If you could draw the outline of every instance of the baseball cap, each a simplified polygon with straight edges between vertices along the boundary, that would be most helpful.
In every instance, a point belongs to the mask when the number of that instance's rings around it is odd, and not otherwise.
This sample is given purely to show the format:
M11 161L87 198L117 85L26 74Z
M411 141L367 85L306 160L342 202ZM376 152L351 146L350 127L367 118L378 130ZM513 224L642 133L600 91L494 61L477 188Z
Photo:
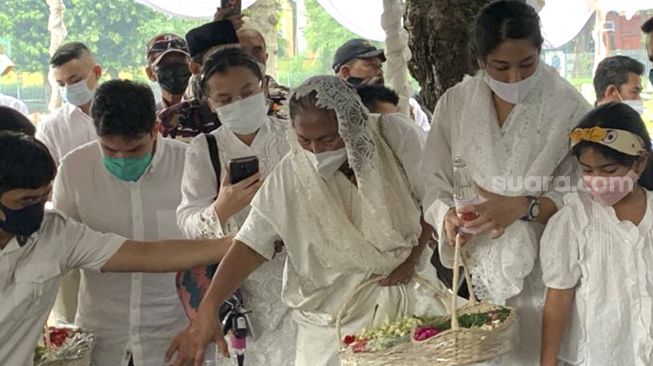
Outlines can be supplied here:
M357 58L374 58L379 57L384 63L386 60L383 49L379 49L372 45L369 41L362 39L352 39L343 44L336 52L332 66L335 72L338 72L341 66L350 61Z
M156 36L149 41L147 45L147 60L149 65L156 66L166 54L173 53L180 53L190 57L190 53L185 39L177 35L170 33L164 33Z
M194 57L202 55L207 51L216 46L231 44L238 44L239 42L236 32L231 21L229 20L223 20L219 21L214 21L190 30L186 35L186 40L189 47L191 57L196 58Z

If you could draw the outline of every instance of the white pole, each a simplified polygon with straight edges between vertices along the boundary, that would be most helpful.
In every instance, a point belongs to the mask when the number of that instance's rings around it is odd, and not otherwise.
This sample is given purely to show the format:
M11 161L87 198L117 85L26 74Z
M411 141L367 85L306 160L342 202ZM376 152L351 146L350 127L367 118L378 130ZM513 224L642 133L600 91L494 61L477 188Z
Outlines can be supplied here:
M49 53L51 57L59 46L63 44L64 40L67 35L67 30L64 21L64 11L65 7L62 0L46 0L49 7L48 29L51 37L49 48ZM52 68L50 68L48 75L48 79L51 86L51 95L48 107L49 111L53 111L61 105L61 98L59 94L59 89L54 77Z
M403 16L405 9L405 4L404 0L383 0L384 10L381 19L381 24L386 34L385 48L385 52L387 60L386 73L387 78L390 84L400 97L399 107L401 112L409 114L409 106L408 102L411 96L412 92L408 77L408 70L407 65L412 56L411 52L408 46L408 33L403 26Z

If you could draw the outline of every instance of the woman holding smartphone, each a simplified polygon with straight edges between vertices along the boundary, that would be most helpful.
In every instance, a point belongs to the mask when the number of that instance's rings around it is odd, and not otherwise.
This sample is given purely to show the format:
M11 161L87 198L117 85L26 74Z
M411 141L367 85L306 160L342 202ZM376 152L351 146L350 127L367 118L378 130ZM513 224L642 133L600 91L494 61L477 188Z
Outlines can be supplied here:
M182 201L177 211L178 224L188 238L219 238L236 234L250 211L250 202L259 189L264 179L289 150L286 138L287 123L266 115L267 108L262 86L263 74L257 62L238 48L228 48L214 52L204 63L201 75L201 85L211 107L223 125L211 133L217 142L219 162L215 165L211 157L207 135L197 136L191 143L186 155L186 163L182 184ZM279 250L274 260L267 262L264 269L248 279L241 288L246 308L253 312L249 315L252 337L248 341L249 345L246 353L247 365L292 365L295 352L295 329L288 307L281 302L280 295L285 254ZM234 178L239 175L242 180L235 182L230 173L229 162L246 157L257 157L248 159L243 165L231 164L243 168L233 172ZM242 171L251 171L251 165L257 161L259 169L257 173L243 179ZM218 182L214 166L220 166L221 182ZM196 307L186 306L191 318Z

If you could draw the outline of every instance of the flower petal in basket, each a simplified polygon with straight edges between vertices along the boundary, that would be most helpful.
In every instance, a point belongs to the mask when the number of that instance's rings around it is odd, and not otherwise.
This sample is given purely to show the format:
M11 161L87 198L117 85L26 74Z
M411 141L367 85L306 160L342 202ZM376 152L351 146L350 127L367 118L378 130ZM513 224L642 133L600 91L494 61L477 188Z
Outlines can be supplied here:
M460 327L456 329L452 328L426 340L420 341L416 340L412 336L411 341L416 347L415 351L424 355L429 355L430 359L438 365L455 366L467 365L494 359L506 354L513 349L518 322L514 309L482 302L478 303L465 305L458 310L458 315L484 313L499 309L506 309L510 310L508 317L501 323L490 329L486 329L478 327L470 328Z

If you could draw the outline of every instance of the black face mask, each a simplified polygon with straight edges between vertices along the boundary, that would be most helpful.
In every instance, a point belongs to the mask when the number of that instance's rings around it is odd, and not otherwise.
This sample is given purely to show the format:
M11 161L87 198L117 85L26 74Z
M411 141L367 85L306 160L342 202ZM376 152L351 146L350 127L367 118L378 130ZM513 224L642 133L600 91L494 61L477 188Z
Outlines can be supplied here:
M361 84L362 84L365 79L351 76L352 77L347 78L346 81L348 83L352 85L353 86L357 86Z
M44 218L45 202L42 201L23 208L18 210L10 209L0 203L0 208L5 216L5 221L0 220L0 229L8 233L16 235L21 246L25 244L28 237L40 229Z
M358 86L362 84L364 82L368 80L369 79L365 79L351 76L346 81L350 84L354 86ZM369 84L372 85L383 85L384 81L383 77L376 77L374 78L369 80Z
M161 68L156 71L158 83L159 83L162 89L174 95L179 95L183 94L187 87L191 74L187 64L180 63L176 63Z

